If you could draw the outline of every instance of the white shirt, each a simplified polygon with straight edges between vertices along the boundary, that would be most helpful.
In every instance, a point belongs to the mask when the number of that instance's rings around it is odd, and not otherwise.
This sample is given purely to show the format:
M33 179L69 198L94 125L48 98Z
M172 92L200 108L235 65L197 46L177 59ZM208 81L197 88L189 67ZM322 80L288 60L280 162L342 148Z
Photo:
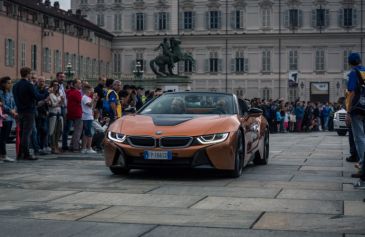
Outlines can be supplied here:
M93 120L93 114L92 107L86 104L88 104L92 102L92 99L88 96L84 95L82 98L81 104L82 108L82 120Z

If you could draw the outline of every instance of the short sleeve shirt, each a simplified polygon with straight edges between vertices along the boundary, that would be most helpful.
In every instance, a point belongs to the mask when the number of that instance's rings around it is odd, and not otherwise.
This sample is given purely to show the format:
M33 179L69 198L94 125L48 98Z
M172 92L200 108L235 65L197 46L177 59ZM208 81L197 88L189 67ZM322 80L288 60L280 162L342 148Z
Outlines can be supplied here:
M84 95L82 98L82 104L81 102L82 110L82 120L93 120L93 116L92 107L87 105L87 104L92 102L92 99L88 96Z

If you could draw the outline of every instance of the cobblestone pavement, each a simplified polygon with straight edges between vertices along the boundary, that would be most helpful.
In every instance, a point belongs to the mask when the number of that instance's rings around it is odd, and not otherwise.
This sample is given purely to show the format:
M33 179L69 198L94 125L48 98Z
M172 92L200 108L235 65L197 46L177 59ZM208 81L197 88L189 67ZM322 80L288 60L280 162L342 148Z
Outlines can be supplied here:
M105 166L100 155L93 157L71 154L60 156L46 156L35 162L25 161L12 164L4 163L0 164L0 221L1 236L104 236L142 236L146 237L179 236L241 236L256 237L271 236L284 237L288 236L299 237L354 237L365 236L365 191L355 191L351 184L356 180L349 177L354 170L352 163L347 163L344 159L348 154L348 137L338 137L335 133L312 133L310 134L276 134L271 136L270 161L267 166L255 166L251 165L244 170L244 175L238 179L230 179L216 172L200 170L184 171L134 171L127 177L112 175Z

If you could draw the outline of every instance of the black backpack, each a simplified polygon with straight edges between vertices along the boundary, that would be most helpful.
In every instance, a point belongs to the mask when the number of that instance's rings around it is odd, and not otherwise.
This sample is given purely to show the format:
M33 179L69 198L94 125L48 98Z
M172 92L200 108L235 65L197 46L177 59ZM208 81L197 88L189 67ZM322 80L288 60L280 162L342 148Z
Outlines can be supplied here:
M358 86L355 91L355 95L352 101L351 111L349 112L356 114L365 115L365 72L361 72L357 69L353 69L356 71L358 79Z

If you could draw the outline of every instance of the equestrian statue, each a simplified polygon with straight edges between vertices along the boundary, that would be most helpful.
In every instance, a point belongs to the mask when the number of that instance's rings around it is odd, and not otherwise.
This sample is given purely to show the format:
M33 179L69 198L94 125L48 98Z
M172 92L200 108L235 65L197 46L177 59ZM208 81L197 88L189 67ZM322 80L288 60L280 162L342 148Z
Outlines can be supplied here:
M150 62L150 66L153 72L159 77L179 76L173 73L173 70L175 63L186 60L191 61L194 66L195 61L190 54L182 52L180 47L181 41L171 37L170 39L166 38L163 39L163 42L160 43L158 47L153 50L157 51L162 49L162 54L160 54L152 60ZM157 65L158 71L156 68ZM167 67L167 72L166 70Z

